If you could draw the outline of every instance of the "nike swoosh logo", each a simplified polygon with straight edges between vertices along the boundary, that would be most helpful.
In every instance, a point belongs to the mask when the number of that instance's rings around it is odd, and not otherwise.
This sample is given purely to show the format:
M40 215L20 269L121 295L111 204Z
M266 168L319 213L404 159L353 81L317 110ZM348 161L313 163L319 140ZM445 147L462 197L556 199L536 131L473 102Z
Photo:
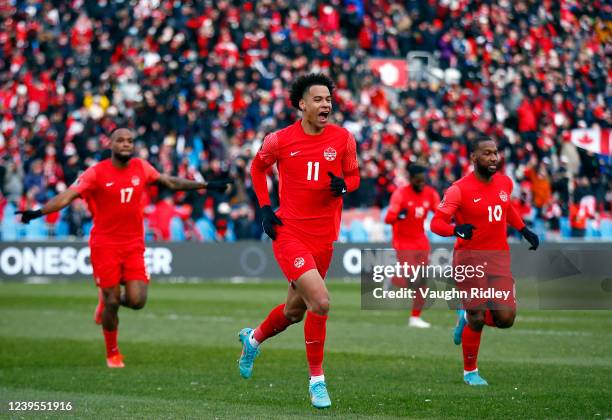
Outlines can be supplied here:
M481 201L482 198L480 198L472 200L475 202L473 203L476 203L480 201Z
M114 183L115 182L110 182L105 184L107 185L105 186L109 187L113 185Z
M316 341L305 341L305 344L308 344L306 345L311 344L317 343L320 341L314 340Z
M301 152L302 151L299 151L295 152L290 152L290 156L294 156Z
M465 235L463 233L457 232L457 235L461 237L462 238L464 238Z

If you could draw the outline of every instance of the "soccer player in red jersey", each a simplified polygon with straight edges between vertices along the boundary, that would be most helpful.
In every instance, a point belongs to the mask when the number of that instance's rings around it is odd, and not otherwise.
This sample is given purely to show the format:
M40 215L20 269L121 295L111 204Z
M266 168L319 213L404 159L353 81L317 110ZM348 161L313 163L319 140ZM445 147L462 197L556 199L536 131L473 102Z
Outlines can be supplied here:
M513 187L512 181L508 176L497 173L499 164L499 154L496 143L489 138L485 137L476 140L472 145L471 159L475 170L457 181L447 190L431 223L431 230L441 236L457 236L453 260L454 266L466 262L473 265L490 262L482 277L474 276L468 281L459 281L455 278L458 288L467 292L473 285L482 290L491 288L499 292L505 292L507 297L488 299L481 295L473 296L463 300L463 310L458 311L458 322L454 334L454 344L462 344L464 363L464 381L469 385L487 385L486 381L478 374L477 359L483 325L507 329L513 325L516 314L516 302L514 292L514 282L510 269L509 248L506 235L508 223L520 232L531 245L530 250L536 250L539 244L538 236L528 229L512 204L510 198ZM450 221L454 216L455 224Z
M155 183L174 191L200 189L225 191L230 181L199 182L161 174L146 161L132 156L134 151L134 135L129 129L119 128L111 134L111 157L100 162L86 170L73 185L47 202L41 209L20 211L22 223L27 223L31 220L60 210L80 196L86 200L93 217L93 225L89 241L94 278L99 291L100 300L95 315L96 323L102 324L107 353L107 364L111 369L124 367L123 358L117 344L118 322L118 310L120 305L135 309L142 309L146 303L149 279L144 260L145 251L142 197L148 184ZM122 294L120 284L126 285Z
M346 129L329 123L332 106L333 81L320 73L299 77L292 85L290 95L292 105L303 113L302 119L283 129L269 134L252 162L251 173L253 184L263 215L262 224L265 232L273 241L272 246L275 257L289 284L286 301L272 310L267 317L256 329L245 328L238 334L243 347L239 363L240 374L246 379L252 375L253 362L263 341L283 331L290 325L301 321L305 314L304 336L310 375L309 389L313 406L323 409L331 405L322 368L329 304L329 296L324 280L332 257L333 243L338 237L344 193L356 190L360 182L355 139ZM276 214L271 208L265 173L276 162L279 174L280 206Z
M429 259L430 245L424 230L424 222L429 211L435 211L440 201L439 195L435 189L426 184L425 176L426 168L412 163L408 168L410 179L408 185L398 189L392 194L389 207L384 222L392 225L393 231L392 245L396 251L398 260L402 265L406 263L412 265L428 264ZM413 303L413 307L409 321L409 326L417 328L429 328L430 324L421 318L421 312L426 301L420 291L425 288L426 280L422 278L411 279L410 286L417 288L418 292L415 296ZM402 287L408 286L406 279L394 278L393 281L395 285Z

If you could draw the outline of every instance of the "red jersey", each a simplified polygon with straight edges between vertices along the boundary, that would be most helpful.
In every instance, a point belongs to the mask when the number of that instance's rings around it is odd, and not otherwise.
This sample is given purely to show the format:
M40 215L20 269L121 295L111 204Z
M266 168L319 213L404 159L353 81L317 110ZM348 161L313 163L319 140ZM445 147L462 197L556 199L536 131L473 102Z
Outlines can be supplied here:
M518 229L525 226L511 203L511 195L513 188L512 180L508 176L500 174L494 174L489 182L480 181L472 172L454 183L446 192L438 210L450 216L454 216L457 225L464 224L472 224L475 228L472 239L465 240L458 237L455 244L455 249L478 250L509 250L507 239L507 220Z
M355 190L359 184L358 166L355 139L349 131L336 125L328 124L320 135L310 135L305 133L300 120L285 128L267 135L253 163L252 174L255 188L260 206L270 205L270 201L265 184L261 188L255 172L277 164L279 175L279 187L280 207L276 214L281 220L283 224L295 232L325 242L332 242L337 239L341 223L342 198L334 196L330 188L331 177L327 173L331 171L335 176L344 176L348 192Z
M90 237L90 246L125 244L144 244L144 234L142 196L148 183L155 182L161 174L146 161L138 158L132 158L126 168L116 168L109 159L104 160L86 170L70 188L74 190L86 199L93 218L93 226Z
M392 224L393 232L393 247L398 250L430 250L430 245L424 230L424 222L429 211L435 211L440 201L439 195L435 189L426 185L421 192L416 192L410 184L398 189L392 194L388 211L385 219L385 223ZM405 218L401 220L397 218L401 210L407 210L407 214Z

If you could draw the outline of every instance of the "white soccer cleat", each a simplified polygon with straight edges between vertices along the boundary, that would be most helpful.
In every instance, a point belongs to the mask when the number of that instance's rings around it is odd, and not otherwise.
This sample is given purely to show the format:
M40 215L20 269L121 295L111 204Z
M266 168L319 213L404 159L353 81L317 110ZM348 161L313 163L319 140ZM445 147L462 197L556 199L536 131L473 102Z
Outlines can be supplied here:
M431 324L425 321L420 317L411 316L408 323L409 327L418 328L430 328Z

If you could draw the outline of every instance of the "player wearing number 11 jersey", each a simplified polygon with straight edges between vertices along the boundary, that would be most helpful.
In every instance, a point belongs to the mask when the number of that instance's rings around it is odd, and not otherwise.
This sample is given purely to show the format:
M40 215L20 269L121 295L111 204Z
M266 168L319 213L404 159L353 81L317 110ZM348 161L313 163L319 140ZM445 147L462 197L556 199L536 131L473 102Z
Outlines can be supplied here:
M230 181L215 181L209 182L189 180L158 173L147 161L132 157L134 150L134 136L130 130L119 128L111 134L111 158L102 161L86 170L72 186L49 201L42 209L19 212L23 223L64 208L80 195L86 200L93 217L93 226L90 236L91 263L96 284L99 289L99 302L95 314L95 322L102 325L107 354L107 366L111 368L124 368L123 359L117 344L118 322L118 310L120 305L135 309L142 309L146 302L149 279L144 260L144 237L142 197L147 185L155 182L171 190L181 190L204 189L225 191ZM125 291L121 291L121 284L125 284Z
M431 231L442 236L457 236L453 258L453 266L479 266L483 275L474 275L461 280L456 276L457 287L469 295L473 288L483 291L492 289L498 292L505 292L502 296L489 299L482 292L463 300L464 310L460 310L454 336L454 344L462 344L464 363L464 381L469 385L487 385L486 381L478 374L477 359L483 325L507 329L513 325L516 314L516 304L514 290L514 282L510 268L510 259L506 233L508 223L520 232L531 245L530 249L535 250L539 244L539 238L527 228L510 200L513 186L512 180L508 176L497 173L499 162L498 150L495 141L485 137L477 140L473 143L471 157L474 171L456 182L447 190L431 223ZM450 222L453 217L455 223Z
M324 75L313 74L296 79L291 88L291 103L303 113L303 118L286 128L272 133L266 137L252 164L251 174L255 191L262 210L264 231L273 241L272 247L278 264L289 282L286 302L274 308L256 330L245 328L238 334L243 347L239 363L240 374L247 379L252 373L254 359L259 353L259 345L265 340L283 331L290 325L301 321L306 313L304 335L310 378L309 390L313 407L326 408L331 405L322 368L329 298L324 281L332 256L333 244L339 233L343 195L358 188L359 178L355 139L346 129L327 123L332 110L333 82ZM271 209L266 180L266 170L276 162L278 168L280 207L276 213Z

